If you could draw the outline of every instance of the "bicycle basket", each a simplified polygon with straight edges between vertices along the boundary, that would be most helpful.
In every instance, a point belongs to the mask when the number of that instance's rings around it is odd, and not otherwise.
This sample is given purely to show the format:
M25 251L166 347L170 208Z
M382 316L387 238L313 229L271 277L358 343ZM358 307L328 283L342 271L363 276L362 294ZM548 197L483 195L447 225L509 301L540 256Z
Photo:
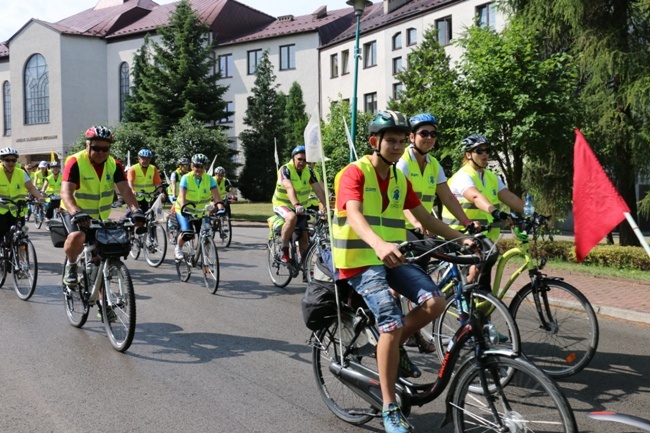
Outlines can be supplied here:
M55 248L63 248L67 235L64 225L60 219L53 219L49 221L50 234L52 243Z
M123 257L129 254L131 247L131 242L129 232L123 228L103 228L96 231L95 235L98 253L103 257Z

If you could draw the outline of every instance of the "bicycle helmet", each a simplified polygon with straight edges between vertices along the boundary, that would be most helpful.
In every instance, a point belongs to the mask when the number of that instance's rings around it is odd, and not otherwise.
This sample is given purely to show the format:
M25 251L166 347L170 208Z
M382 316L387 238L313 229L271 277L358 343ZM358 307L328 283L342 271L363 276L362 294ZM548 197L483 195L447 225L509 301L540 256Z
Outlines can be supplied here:
M13 155L17 157L19 154L17 150L13 148L9 147L5 147L5 148L0 149L0 158L5 158L3 157Z
M436 117L428 113L421 113L411 117L409 120L411 127L411 132L415 133L421 126L427 125L431 125L437 128L438 124Z
M305 146L301 145L298 145L300 146L296 146L292 151L291 157L292 155L292 157L296 155L297 154L301 153L305 154L306 152Z
M490 146L491 144L488 139L484 136L479 134L472 134L463 140L461 144L463 152L471 152L475 148L482 144L486 144L486 145Z
M146 149L141 149L138 153L138 157L145 158L152 158L153 156L153 154L150 150Z
M200 154L195 154L192 158L191 163L197 165L206 165L210 162L207 156L203 154L199 153Z
M103 140L107 141L111 143L114 141L114 137L110 129L103 126L94 126L87 129L85 133L85 139L91 141L96 139Z
M226 172L224 168L220 166L216 168L214 172L215 175L225 175Z
M188 165L190 164L190 160L189 159L185 157L178 158L177 165L181 166L182 165Z
M54 161L49 164L51 168L58 167L60 168L60 163L56 161Z
M410 133L409 121L402 113L397 111L388 110L386 111L379 111L369 125L369 131L370 135L381 134L387 130L392 130L405 133L406 134Z
M38 166L39 170L41 168L47 168L48 166L48 165L47 161L41 161Z

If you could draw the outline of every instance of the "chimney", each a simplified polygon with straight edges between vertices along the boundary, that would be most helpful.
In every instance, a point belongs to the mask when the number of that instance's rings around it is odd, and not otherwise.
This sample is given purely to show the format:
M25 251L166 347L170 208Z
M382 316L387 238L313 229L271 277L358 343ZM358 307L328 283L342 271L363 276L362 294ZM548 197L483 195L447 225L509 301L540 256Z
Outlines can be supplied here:
M293 21L294 19L294 15L283 15L285 16L280 16L276 19L281 22L286 22Z
M409 3L411 1L409 0L383 0L383 5L384 13L385 15L390 13L394 11L405 4Z
M327 16L327 7L328 6L324 5L320 7L314 12L312 14L313 19L319 19L323 18Z

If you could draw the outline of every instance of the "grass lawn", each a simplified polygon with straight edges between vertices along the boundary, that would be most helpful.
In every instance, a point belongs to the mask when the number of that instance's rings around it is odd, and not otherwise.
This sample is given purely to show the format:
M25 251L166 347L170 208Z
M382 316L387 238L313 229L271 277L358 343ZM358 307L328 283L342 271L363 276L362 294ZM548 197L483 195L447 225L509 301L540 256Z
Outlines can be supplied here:
M231 204L232 220L235 221L243 221L266 222L267 218L273 215L273 207L270 202L264 203L254 203L243 200L241 200Z

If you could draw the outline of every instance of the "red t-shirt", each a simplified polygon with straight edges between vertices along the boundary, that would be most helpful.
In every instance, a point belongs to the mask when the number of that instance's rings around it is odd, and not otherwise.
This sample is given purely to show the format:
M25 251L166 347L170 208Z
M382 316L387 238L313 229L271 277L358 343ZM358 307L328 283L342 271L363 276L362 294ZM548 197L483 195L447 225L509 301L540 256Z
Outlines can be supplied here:
M336 194L337 211L345 210L347 201L352 200L363 202L363 196L365 180L363 171L355 165L350 164L340 176L338 190ZM422 204L417 194L413 189L411 182L406 178L407 188L404 206L404 209L412 209ZM383 203L382 210L385 210L389 203L387 192L390 180L390 177L383 179L376 173L379 189L382 195ZM368 268L368 266L359 268L339 269L339 278L349 278L359 273ZM390 176L394 175L392 166L390 170Z

